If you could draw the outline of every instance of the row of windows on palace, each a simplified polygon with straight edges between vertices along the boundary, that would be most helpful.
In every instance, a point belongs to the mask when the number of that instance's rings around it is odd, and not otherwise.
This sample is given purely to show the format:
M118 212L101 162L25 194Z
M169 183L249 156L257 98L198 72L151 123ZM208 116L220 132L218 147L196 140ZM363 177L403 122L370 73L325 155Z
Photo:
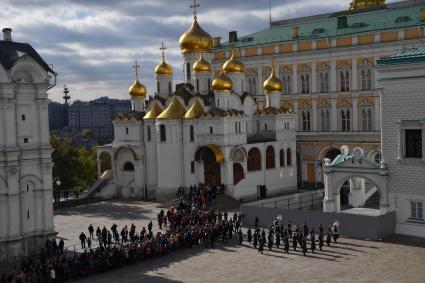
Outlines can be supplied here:
M339 110L339 131L348 132L352 131L352 119L351 110L347 108ZM360 127L360 131L373 131L372 115L372 111L369 107L368 109L362 109L360 112L360 120L361 122ZM304 110L300 112L301 117L300 118L302 122L300 130L308 132L308 131L312 131L312 116L310 110ZM320 118L320 131L331 131L330 122L330 109L322 109L319 114Z
M311 78L311 74L308 72L300 72L298 80L299 92L303 94L307 94L312 92L311 84L312 84ZM360 90L365 91L372 90L372 69L365 69L360 72ZM339 91L344 92L350 91L351 74L351 70L341 70L338 75L339 83ZM328 93L330 90L329 83L330 85L329 75L329 71L320 71L318 74L318 92L323 93ZM293 86L292 73L288 72L283 75L281 79L284 85L283 94L293 94ZM257 89L257 77L248 77L248 86L250 94L256 95Z

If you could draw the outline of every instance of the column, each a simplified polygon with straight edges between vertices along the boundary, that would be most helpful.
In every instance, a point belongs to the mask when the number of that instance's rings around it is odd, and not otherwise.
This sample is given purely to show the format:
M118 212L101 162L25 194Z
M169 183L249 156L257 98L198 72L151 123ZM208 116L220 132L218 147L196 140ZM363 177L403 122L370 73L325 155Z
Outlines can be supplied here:
M337 105L336 96L332 96L331 99L331 116L330 127L331 131L338 131L337 124L338 115L337 110Z
M317 106L317 99L315 98L313 98L312 103L312 130L315 131L313 132L318 131L318 123Z
M262 83L263 85L262 76L262 65L259 65L258 67L257 84L257 95L262 95L263 92L261 91L263 90Z
M351 74L352 78L351 90L355 91L358 90L358 81L357 74L358 76L357 67L357 58L352 58L352 76Z
M374 103L374 126L373 130L376 131L380 131L381 129L381 123L380 119L381 119L380 113L381 111L380 102L379 91L377 95L375 92Z
M335 92L336 90L336 60L333 56L331 59L330 71L329 84L329 88L330 92Z
M311 90L312 93L316 93L317 91L317 70L316 72L317 67L317 63L315 62L313 62L312 65L311 70L312 68L311 77L312 75L311 83L312 81Z
M358 95L357 93L353 93L352 102L352 131L358 131L359 129L358 112Z
M293 104L293 111L296 115L295 124L295 128L297 132L299 130L298 125L299 116L298 109L298 100L296 99L294 99Z
M293 64L292 67L292 94L297 94L298 92L298 79L297 64Z

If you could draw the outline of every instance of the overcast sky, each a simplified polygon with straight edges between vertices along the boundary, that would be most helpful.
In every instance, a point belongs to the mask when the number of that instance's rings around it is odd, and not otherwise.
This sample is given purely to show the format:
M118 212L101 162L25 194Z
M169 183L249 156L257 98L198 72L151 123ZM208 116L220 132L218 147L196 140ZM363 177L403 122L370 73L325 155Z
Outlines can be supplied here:
M50 98L57 101L61 100L63 84L67 84L71 91L72 100L90 100L103 96L128 99L128 88L134 81L134 71L132 66L135 59L141 62L141 81L147 86L149 95L154 92L154 69L160 58L159 46L163 41L167 46L167 62L174 66L174 82L179 83L182 79L182 59L178 45L179 36L187 30L192 21L191 0L1 0L0 19L0 28L9 27L13 29L12 36L14 41L30 43L48 63L54 65L54 69L58 74L58 85L50 91ZM269 0L198 0L200 6L198 20L201 26L213 36L227 37L228 30L236 30L240 36L261 30L267 27L269 14L268 5ZM277 20L347 9L351 0L272 0L272 20Z

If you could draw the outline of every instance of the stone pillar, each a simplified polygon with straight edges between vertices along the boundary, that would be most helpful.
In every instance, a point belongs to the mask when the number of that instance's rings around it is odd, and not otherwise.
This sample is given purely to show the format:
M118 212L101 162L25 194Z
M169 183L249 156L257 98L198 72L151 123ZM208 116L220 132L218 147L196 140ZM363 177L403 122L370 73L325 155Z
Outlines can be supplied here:
M337 103L336 96L332 96L331 101L331 113L330 129L332 131L338 131L338 124L337 122L338 118Z
M330 92L335 92L336 90L336 60L333 56L331 59L329 81L329 88Z
M374 113L373 117L374 121L373 128L374 131L380 131L381 125L381 114L380 99L379 95L375 94L374 101L374 109L373 113Z
M311 75L312 79L311 80L312 84L311 87L311 91L312 93L316 93L317 91L317 73L316 68L317 70L317 66L316 62L313 62L312 64L311 71L312 69Z
M353 93L352 102L352 131L358 131L359 129L358 109L358 95L357 93Z
M292 67L292 94L297 94L298 92L298 73L297 64L293 64Z
M262 65L260 65L258 66L257 83L257 95L262 95L263 93L263 89L262 72Z
M357 58L354 57L352 60L352 70L351 74L352 78L351 90L353 91L357 91L358 89L358 79L357 62Z
M314 98L312 100L312 131L318 131L318 121L317 104L317 100L318 99Z

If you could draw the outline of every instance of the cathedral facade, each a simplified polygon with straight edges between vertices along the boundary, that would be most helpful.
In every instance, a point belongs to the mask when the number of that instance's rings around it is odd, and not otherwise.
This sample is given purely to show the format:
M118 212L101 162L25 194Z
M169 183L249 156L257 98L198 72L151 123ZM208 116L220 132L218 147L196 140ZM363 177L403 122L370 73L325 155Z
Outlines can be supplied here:
M260 106L253 95L245 89L247 78L244 64L240 61L236 50L232 50L232 56L221 65L215 72L211 63L213 42L212 37L200 27L196 13L191 26L181 37L179 42L185 71L185 82L176 86L173 92L173 68L165 62L164 47L161 61L155 70L157 86L156 94L148 99L146 89L138 77L138 66L136 61L136 79L129 91L132 101L132 111L118 115L114 121L114 142L99 148L97 155L108 154L112 162L112 181L108 187L120 197L140 197L162 199L175 198L178 186L187 187L202 184L225 187L225 193L237 200L256 199L260 190L270 196L296 189L295 138L295 115L291 109L281 107L280 99L283 89L283 84L276 76L274 66L262 86L266 99Z
M233 55L229 47L238 48L241 55L239 59L244 64L246 78L243 85L256 100L260 108L265 104L267 97L263 88L263 83L271 73L271 56L276 57L275 68L276 76L285 84L280 99L282 108L293 110L296 116L296 153L298 186L306 188L323 187L323 170L322 165L325 158L333 159L341 153L339 149L345 144L351 148L360 147L365 153L366 157L379 163L382 157L380 140L381 118L379 90L381 86L378 79L377 61L403 50L421 46L424 34L425 8L424 1L406 1L388 4L380 0L354 0L347 10L343 11L272 22L269 28L241 37L234 32L229 33L229 41L221 43L219 38L215 38L213 49L213 66L217 69Z
M0 41L0 177L0 261L28 254L32 250L37 250L45 244L45 239L55 235L53 220L52 172L51 149L49 138L48 103L48 97L47 90L53 86L49 78L56 75L40 56L29 44L12 41L11 29L3 29L4 39Z

